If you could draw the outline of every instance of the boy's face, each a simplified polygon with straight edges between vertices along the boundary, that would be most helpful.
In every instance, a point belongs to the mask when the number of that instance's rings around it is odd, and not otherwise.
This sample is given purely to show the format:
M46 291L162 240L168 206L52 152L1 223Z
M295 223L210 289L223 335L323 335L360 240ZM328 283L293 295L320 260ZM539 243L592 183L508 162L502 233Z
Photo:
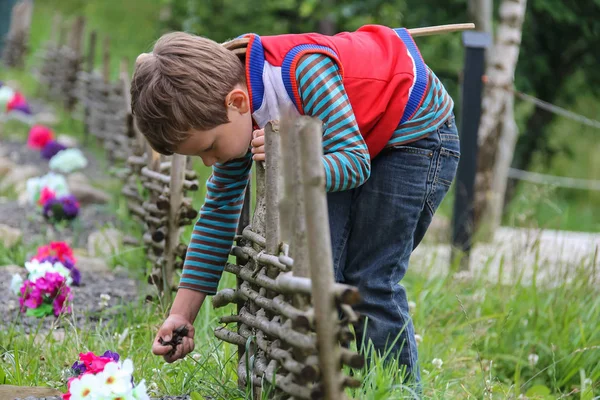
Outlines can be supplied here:
M227 110L229 122L208 130L190 129L189 137L178 146L175 152L178 154L201 157L203 162L207 166L211 166L216 163L222 163L242 157L248 153L252 135L252 121L248 94L241 86L235 88L228 94L225 104Z

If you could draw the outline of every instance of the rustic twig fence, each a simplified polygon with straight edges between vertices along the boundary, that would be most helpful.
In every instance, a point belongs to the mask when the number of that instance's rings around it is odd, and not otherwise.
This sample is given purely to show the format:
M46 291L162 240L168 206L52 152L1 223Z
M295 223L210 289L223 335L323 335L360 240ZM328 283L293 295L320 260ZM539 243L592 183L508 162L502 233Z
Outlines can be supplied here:
M220 318L224 326L215 329L215 337L238 346L240 358L238 366L239 384L256 392L270 384L273 396L300 399L344 399L344 388L361 386L359 381L342 374L342 367L363 368L364 357L348 349L354 337L349 325L359 321L351 306L361 300L357 288L334 283L324 182L324 172L321 166L321 123L313 118L303 117L283 120L281 125L269 124L266 129L266 148L268 163L256 165L256 208L250 221L250 189L247 196L232 253L236 258L236 264L228 264L224 270L237 276L237 288L220 291L213 298L213 307L237 304L237 313ZM164 157L153 151L133 123L129 94L129 70L126 60L121 61L119 80L110 82L110 54L108 37L103 40L102 72L95 71L93 57L98 37L94 31L90 34L85 71L81 54L82 20L77 20L71 31L69 43L77 45L79 50L61 44L65 35L58 17L54 41L47 44L41 59L40 80L53 96L59 96L66 106L83 119L88 133L103 145L110 163L124 166L117 174L124 182L122 190L132 216L144 224L143 244L154 268L149 281L157 285L170 300L174 271L182 267L187 247L180 239L181 227L195 222L197 211L193 209L187 192L198 190L198 182L189 158L178 155Z

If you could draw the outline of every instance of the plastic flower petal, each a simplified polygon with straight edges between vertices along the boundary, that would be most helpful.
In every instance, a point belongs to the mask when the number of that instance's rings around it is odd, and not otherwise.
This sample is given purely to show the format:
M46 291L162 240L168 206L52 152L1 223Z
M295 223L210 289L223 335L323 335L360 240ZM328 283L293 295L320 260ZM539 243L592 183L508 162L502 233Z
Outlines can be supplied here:
M30 129L27 143L28 147L35 149L42 149L54 138L54 134L52 130L46 126L40 125L35 125Z
M106 395L110 394L117 395L125 395L131 392L133 388L131 373L121 368L117 362L111 361L105 365L104 370L98 375L100 384L103 386L103 393Z
M0 112L6 112L7 110L7 105L14 96L15 94L14 90L8 86L2 86L0 89Z
M55 198L56 194L50 188L46 187L45 187L41 190L40 194L39 199L37 203L38 205L43 206L49 201Z
M87 159L79 149L75 148L68 148L70 149L63 150L58 153L50 160L49 165L50 169L54 171L58 171L67 174L79 169L85 168L88 163Z
M91 400L96 398L94 393L99 384L99 379L95 375L91 374L86 374L78 378L73 380L70 386L71 400Z
M44 159L49 160L54 157L57 153L63 150L67 149L67 147L62 144L61 143L54 140L49 140L43 147L41 151L41 154Z
M20 294L20 288L22 287L23 283L23 278L18 274L14 274L12 277L10 286L11 290L14 294Z
M148 394L147 393L147 388L145 382L145 380L142 380L133 390L132 395L135 400L150 400L150 398Z
M87 372L95 374L103 371L105 367L108 363L113 362L112 359L105 357L100 357L96 356L93 352L86 353L80 353L80 360L85 364Z
M54 192L56 196L64 196L70 194L67 182L64 176L51 172L41 177L36 177L28 179L26 183L26 189L29 202L34 205L38 203L42 190L46 187Z

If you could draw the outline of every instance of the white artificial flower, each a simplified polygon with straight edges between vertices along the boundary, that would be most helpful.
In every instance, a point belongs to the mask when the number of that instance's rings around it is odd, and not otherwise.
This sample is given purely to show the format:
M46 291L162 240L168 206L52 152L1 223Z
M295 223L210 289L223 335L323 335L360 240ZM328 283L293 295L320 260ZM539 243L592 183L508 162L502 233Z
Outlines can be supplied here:
M14 96L15 95L15 91L7 85L3 85L5 86L0 87L0 112L4 112L6 111L6 107L7 105Z
M96 376L92 374L87 374L79 378L72 381L70 386L71 400L92 400L96 398L95 393L94 393L99 384L98 380Z
M53 264L49 261L45 261L41 263L36 259L34 259L28 262L25 262L25 266L29 273L28 279L34 282L39 278L44 276L47 272L51 272L57 273L64 277L66 281L67 286L70 286L72 282L71 272L61 263L57 262Z
M146 383L145 385L145 380L142 380L133 390L132 394L134 399L137 400L150 400L150 398L147 392Z
M26 183L26 190L30 204L35 205L39 198L41 192L44 187L46 187L54 192L57 197L69 195L70 193L66 179L62 175L51 172L41 177L37 177L29 178Z
M438 358L434 358L432 361L432 365L439 369L441 369L442 365L443 365L443 361L442 360Z
M11 290L14 294L18 295L20 294L20 290L23 284L23 278L18 274L14 274L12 277L10 286Z
M51 170L61 172L67 174L86 167L88 163L86 158L80 149L74 148L70 148L58 152L55 156L51 158L49 162L49 166Z
M101 392L104 396L117 395L123 396L130 395L133 388L132 383L132 378L131 373L134 371L130 360L125 360L121 368L120 363L114 362L110 362L105 365L103 371L98 374L98 378Z

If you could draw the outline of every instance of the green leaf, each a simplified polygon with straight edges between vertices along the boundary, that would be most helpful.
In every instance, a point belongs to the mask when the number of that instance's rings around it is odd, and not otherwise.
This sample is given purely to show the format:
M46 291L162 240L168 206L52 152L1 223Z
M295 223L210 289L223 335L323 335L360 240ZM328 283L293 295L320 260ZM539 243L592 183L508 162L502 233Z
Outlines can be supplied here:
M3 369L0 368L0 385L2 385L7 384L6 377L6 375Z
M46 316L47 315L51 315L53 312L53 308L52 304L44 303L35 309L28 309L26 313L27 316L40 317Z
M551 390L547 387L544 385L539 384L541 385L535 385L530 388L526 393L527 398L528 397L540 399L545 399L546 397L551 395Z
M193 392L189 394L191 395L190 396L191 400L204 400L204 398L197 392Z

